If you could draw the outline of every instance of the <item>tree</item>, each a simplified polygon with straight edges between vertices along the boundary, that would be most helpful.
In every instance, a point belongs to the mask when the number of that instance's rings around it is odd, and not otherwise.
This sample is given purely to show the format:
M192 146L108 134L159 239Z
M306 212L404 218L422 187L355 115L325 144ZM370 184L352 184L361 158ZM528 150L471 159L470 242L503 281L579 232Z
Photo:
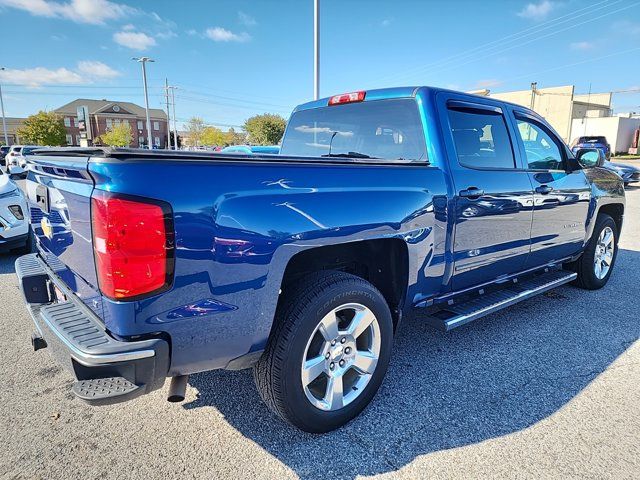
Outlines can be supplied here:
M195 146L199 146L202 142L202 135L205 128L205 124L202 118L198 117L191 117L187 123L186 130L187 128L189 144Z
M243 132L236 132L232 126L225 134L225 145L240 145L246 143L246 134Z
M219 129L212 126L208 126L203 129L201 136L201 144L205 146L220 146L225 145L226 141L226 137L224 133Z
M17 131L18 136L23 139L24 143L28 143L45 146L58 146L66 144L66 130L62 118L54 112L40 111L37 114L29 116L21 127Z
M265 113L265 114L254 116L246 120L243 127L248 135L248 139L252 144L267 145L273 145L278 143L283 136L286 124L286 120L281 115Z
M104 134L100 138L100 142L105 145L117 147L127 147L131 145L133 139L131 127L127 121L122 123L116 124Z

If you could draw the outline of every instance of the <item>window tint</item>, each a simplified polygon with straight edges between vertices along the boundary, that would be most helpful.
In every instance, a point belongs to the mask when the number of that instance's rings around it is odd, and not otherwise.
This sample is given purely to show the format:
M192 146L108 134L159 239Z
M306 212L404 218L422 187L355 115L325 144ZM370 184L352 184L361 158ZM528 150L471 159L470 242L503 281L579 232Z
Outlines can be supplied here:
M415 99L392 99L337 105L298 111L291 116L280 152L284 155L371 158L413 160L418 161L426 158L425 136Z
M527 120L521 119L517 119L518 131L524 146L528 168L535 169L541 169L556 170L563 169L563 159L560 148L556 143L551 134L546 132L541 126Z
M468 110L448 109L449 119L458 159L461 165L472 168L515 168L515 163L511 143L504 119L502 114L479 110Z

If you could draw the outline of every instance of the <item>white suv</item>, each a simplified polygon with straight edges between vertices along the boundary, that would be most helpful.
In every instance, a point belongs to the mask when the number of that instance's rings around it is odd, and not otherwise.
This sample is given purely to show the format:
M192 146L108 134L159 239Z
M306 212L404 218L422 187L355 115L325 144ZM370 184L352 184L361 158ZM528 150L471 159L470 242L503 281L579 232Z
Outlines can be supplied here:
M30 241L29 220L29 213L24 194L18 187L16 183L0 170L0 252L5 252L14 249L21 248L26 249L31 245Z
M6 169L6 174L22 174L26 172L27 168L27 161L26 156L34 150L43 147L35 146L31 146L13 145L5 157Z

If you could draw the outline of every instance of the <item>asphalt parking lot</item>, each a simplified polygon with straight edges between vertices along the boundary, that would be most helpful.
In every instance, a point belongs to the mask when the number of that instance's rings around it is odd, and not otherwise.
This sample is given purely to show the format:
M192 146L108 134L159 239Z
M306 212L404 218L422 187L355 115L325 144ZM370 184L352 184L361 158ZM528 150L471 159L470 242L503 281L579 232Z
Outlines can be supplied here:
M321 436L301 433L275 418L259 399L249 372L210 372L192 376L184 404L166 403L166 388L123 405L90 408L71 395L71 376L52 363L46 350L34 353L30 347L31 321L23 305L14 273L14 256L0 256L0 366L2 414L0 418L0 472L3 478L299 478L327 480L379 477L386 478L640 478L640 301L640 187L628 191L625 224L616 267L607 288L593 293L566 286L445 334L431 329L416 318L406 319L399 333L387 377L372 405L357 419L340 430Z

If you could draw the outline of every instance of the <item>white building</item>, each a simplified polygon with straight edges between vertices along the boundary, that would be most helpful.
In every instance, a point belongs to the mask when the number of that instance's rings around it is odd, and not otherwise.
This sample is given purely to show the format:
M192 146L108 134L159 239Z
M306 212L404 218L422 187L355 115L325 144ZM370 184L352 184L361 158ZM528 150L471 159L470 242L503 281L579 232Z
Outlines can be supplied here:
M640 127L640 118L612 116L612 92L602 93L576 94L574 85L556 87L538 88L532 84L532 89L517 91L493 93L488 90L475 91L470 93L492 97L531 108L545 118L563 138L569 144L579 137L592 135L605 136L611 145L612 152L619 153L626 153L631 146L635 130Z

